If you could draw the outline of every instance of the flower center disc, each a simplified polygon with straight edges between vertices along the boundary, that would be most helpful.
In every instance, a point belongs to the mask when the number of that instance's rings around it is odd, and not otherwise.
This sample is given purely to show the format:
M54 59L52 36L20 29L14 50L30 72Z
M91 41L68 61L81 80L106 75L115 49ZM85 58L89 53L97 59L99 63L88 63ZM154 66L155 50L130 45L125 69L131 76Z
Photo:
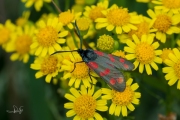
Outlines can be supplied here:
M101 7L96 7L92 9L89 15L89 16L93 21L98 18L103 18L104 16L101 11L105 9Z
M144 34L148 34L149 32L149 24L146 22L141 22L140 24L136 25L138 29L136 30L131 30L128 34L129 36L133 36L131 35L135 34L139 37L137 38L142 38L140 37Z
M110 23L116 26L120 26L124 25L128 23L130 19L130 15L129 15L127 10L120 8L116 9L114 9L110 10L107 14L107 18L109 22Z
M87 65L83 62L84 63L76 63L74 71L72 73L73 76L80 79L85 78L89 76L89 69Z
M87 119L93 117L95 113L96 104L96 100L91 96L87 95L83 95L79 97L75 100L74 105L74 110L78 116L83 117L81 118Z
M154 49L153 47L148 44L144 42L145 43L142 43L138 44L135 50L136 57L139 62L145 64L151 63L153 60L155 56Z
M158 15L156 20L154 24L154 27L160 31L165 32L170 28L172 22L170 17L166 15Z
M46 58L41 65L41 70L45 75L50 74L56 71L58 67L57 68L58 60L55 56L51 56L47 58Z
M113 49L114 45L114 40L111 36L107 35L103 34L105 35L100 36L98 40L97 41L97 48L98 48L102 50L108 50Z
M134 92L132 90L130 86L127 86L125 90L123 92L119 92L115 90L112 90L112 102L117 105L124 106L126 106L133 101L134 96Z
M23 36L19 36L16 40L15 47L16 45L16 51L21 54L24 54L29 52L30 50L30 46L32 42L32 41L31 37L27 35L21 35Z
M57 33L56 29L52 28L54 27L48 26L45 28L40 29L39 33L37 35L37 39L39 43L40 44L45 47L48 47L54 44L56 41L58 37L58 31Z
M59 14L59 21L63 23L65 25L66 25L71 22L72 22L75 16L69 11L65 11L67 12L63 12Z

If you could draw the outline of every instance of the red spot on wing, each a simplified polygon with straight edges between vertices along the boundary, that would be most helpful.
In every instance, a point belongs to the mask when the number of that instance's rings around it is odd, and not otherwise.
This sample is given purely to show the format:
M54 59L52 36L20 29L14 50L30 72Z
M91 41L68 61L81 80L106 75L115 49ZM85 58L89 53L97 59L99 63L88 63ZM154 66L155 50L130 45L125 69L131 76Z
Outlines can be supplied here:
M124 81L122 77L120 77L116 79L119 84L120 82L120 84L124 82L122 81Z
M110 61L115 62L115 61L114 57L110 54L108 54Z
M121 58L118 60L122 63L126 62L125 61L125 59Z
M100 76L104 76L110 73L110 69L106 68L104 71L100 72Z
M113 85L116 83L116 80L113 78L110 79L110 84Z
M123 66L127 69L130 67L126 64L123 64Z
M88 65L91 69L97 69L98 68L98 64L95 62L89 62Z
M94 50L96 51L94 51L97 55L102 56L105 54L102 52Z

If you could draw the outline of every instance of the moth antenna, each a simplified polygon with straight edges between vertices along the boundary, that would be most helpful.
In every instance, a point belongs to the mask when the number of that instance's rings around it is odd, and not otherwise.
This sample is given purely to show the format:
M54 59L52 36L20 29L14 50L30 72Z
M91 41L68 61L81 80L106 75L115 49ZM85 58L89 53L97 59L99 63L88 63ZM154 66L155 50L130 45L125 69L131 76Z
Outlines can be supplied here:
M77 34L80 39L80 49L82 49L82 41L83 43L82 35L81 37L80 31L76 23L76 20L75 22L75 27L77 31Z
M58 7L54 1L55 0L51 0L53 4L60 14L62 12L59 7Z
M69 51L57 51L51 54L52 55L59 53L66 52L77 52L77 50L73 50Z

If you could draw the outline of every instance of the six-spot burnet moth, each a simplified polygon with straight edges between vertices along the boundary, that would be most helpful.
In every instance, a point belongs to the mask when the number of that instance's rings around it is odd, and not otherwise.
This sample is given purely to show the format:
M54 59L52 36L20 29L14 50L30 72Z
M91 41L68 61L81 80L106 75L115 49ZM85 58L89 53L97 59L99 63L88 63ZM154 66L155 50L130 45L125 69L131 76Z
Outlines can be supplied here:
M74 52L74 51L78 52L80 56L81 56L83 61L77 62L77 64L83 62L85 62L88 67L96 73L111 87L115 90L119 91L120 92L124 91L126 84L125 78L122 72L120 71L130 71L134 69L134 64L129 61L123 58L115 56L111 54L107 54L99 51L90 49L85 49L87 50L82 49L82 37L80 34L80 32L75 22L75 27L77 31L77 35L79 36L80 40L80 47L78 50L66 51L58 51L54 53L65 52Z

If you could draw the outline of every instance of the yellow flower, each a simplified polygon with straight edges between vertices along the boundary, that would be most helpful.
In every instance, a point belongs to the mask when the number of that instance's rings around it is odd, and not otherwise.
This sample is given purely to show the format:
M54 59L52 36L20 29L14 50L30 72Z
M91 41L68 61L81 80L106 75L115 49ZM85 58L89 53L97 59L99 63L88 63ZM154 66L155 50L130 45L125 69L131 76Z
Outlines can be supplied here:
M131 110L129 111L134 111L135 108L133 104L134 104L138 105L139 103L139 99L137 99L141 97L141 93L137 92L135 92L138 88L139 87L137 83L132 84L133 80L132 78L129 78L126 83L126 87L124 91L123 92L119 92L115 90L112 89L112 90L106 88L102 88L103 95L104 94L106 95L102 96L102 99L110 100L111 98L112 103L109 108L109 114L117 116L119 116L121 112L122 114L122 116L127 116L128 111L127 109Z
M28 21L30 15L30 11L24 11L21 18L20 16L16 21L16 25L19 26L24 26Z
M161 55L159 56L161 57L163 62L167 59L169 59L168 55L171 53L172 53L174 52L170 49L172 48L164 48Z
M34 36L34 30L35 30L34 26L25 25L24 27L19 27L21 26L17 27L16 33L15 31L12 35L12 40L7 44L7 48L6 51L9 52L13 52L13 53L10 58L13 61L17 60L21 60L25 63L27 63L29 59L29 54L32 54L33 51L30 48L31 43L32 45L32 40Z
M33 53L37 56L44 56L49 55L57 51L60 51L62 49L60 45L61 44L65 43L66 40L62 37L64 37L68 35L68 31L63 30L62 24L60 22L59 23L57 18L49 18L46 23L42 20L38 23L40 28L36 31L36 35L33 40L33 42L31 46L31 49L35 49L35 53Z
M157 56L162 54L162 50L155 50L159 47L159 43L157 42L153 42L154 38L154 34L149 34L151 35L143 35L140 40L136 35L133 35L133 38L134 42L130 40L129 40L125 43L129 46L124 48L124 51L128 52L129 54L126 55L126 58L129 60L136 59L134 63L133 63L135 66L134 70L135 69L138 67L139 64L139 71L141 74L144 70L144 65L146 70L146 71L148 75L151 75L152 73L151 67L155 69L156 70L158 70L158 65L157 67L156 63L162 63L162 59L159 57Z
M149 23L150 25L150 19L144 16L140 15L139 16L140 23L136 25L137 29L138 30L132 30L127 34L132 37L133 34L137 35L138 38L141 38L142 35L148 35L150 32Z
M31 64L30 68L35 70L39 70L35 75L36 78L39 78L43 76L46 76L45 81L48 83L50 83L51 79L52 78L56 76L60 70L60 68L62 60L63 60L61 55L60 54L56 54L54 55L43 57L37 57L34 62L34 63Z
M107 10L102 12L105 16L105 18L98 18L95 20L96 24L96 28L99 29L103 28L105 27L108 31L112 31L115 30L115 33L120 34L124 32L126 32L126 33L130 31L131 30L137 30L137 28L134 24L140 23L139 18L137 15L128 13L128 9L119 7L117 5L113 5L112 7Z
M180 21L180 14L176 15L173 15L172 12L164 12L160 10L158 10L152 11L150 8L147 12L148 14L152 19L151 23L150 24L151 30L152 32L156 32L156 38L159 40L163 43L167 42L166 41L166 34L170 35L174 33L180 33L180 27L179 29L177 25Z
M93 119L99 120L103 120L102 116L98 113L97 114L97 110L100 111L107 111L108 109L107 105L106 107L107 101L105 100L100 99L102 93L101 89L95 92L94 91L94 86L93 86L90 88L86 89L85 86L81 86L81 89L79 90L74 89L76 88L70 88L70 90L71 94L67 93L65 94L65 98L72 102L69 102L64 104L64 107L68 109L70 109L66 114L67 117L71 117L75 115L74 119L72 120L95 120Z
M178 82L177 85L177 89L180 89L180 51L176 48L174 48L173 51L173 53L169 53L168 57L170 58L168 59L167 59L163 62L169 67L165 67L162 69L163 73L166 73L165 78L165 79L170 81L167 83L171 86L175 84L177 82Z
M2 45L2 48L6 50L7 44L11 39L11 36L13 32L14 32L16 27L15 26L13 23L12 24L10 20L7 20L4 25L0 23L0 37L1 35L0 40L0 45Z
M105 35L101 35L97 40L97 48L101 50L102 51L109 51L113 50L114 46L114 40L111 36L104 34Z
M89 27L90 27L90 23L91 23L89 19L90 18L82 17L76 20L76 22L78 27L80 31L88 31Z
M59 14L59 22L60 22L64 25L62 26L67 26L68 28L72 30L74 27L73 23L74 23L76 19L80 17L82 13L81 12L77 13L74 13L74 10L70 11L71 10L66 10L68 11L62 12Z
M176 14L180 13L180 0L152 0L152 3L156 4L158 6L155 6L155 9L159 9L164 11L165 12L171 11L172 12L175 14Z
M89 18L94 22L97 18L104 18L105 16L102 12L102 11L107 9L109 4L109 1L107 0L105 0L102 2L97 3L96 7L95 5L93 5L90 7L91 6L86 6L85 8L85 12L83 13L84 15L85 16Z
M73 86L71 85L75 84L75 88L78 88L79 87L81 82L86 86L84 87L88 87L92 86L89 84L91 83L95 84L97 81L94 77L98 76L94 73L95 72L90 71L89 67L84 63L86 62L82 62L81 63L82 59L79 55L78 53L72 53L74 54L70 54L69 58L71 59L64 59L62 63L64 64L61 66L62 70L66 71L64 73L63 79L67 79L70 78L69 82L69 86ZM80 63L77 63L78 62Z
M131 30L130 32L122 34L119 34L118 37L121 43L126 43L127 40L132 39L132 35L134 34L139 38L141 38L142 35L148 35L150 32L149 23L150 25L150 19L144 16L140 15L139 16L139 21L141 22L135 25L137 28L137 30Z
M43 1L44 2L50 3L52 1L50 0L21 0L22 2L26 2L25 6L28 8L30 8L34 3L34 6L36 10L36 11L40 11L43 5Z
M39 24L39 20L40 21L42 20L46 23L49 18L53 19L53 18L57 17L57 14L53 13L48 13L50 14L44 13L43 13L40 18L35 22L37 23L35 23L37 27L41 26L41 24Z

